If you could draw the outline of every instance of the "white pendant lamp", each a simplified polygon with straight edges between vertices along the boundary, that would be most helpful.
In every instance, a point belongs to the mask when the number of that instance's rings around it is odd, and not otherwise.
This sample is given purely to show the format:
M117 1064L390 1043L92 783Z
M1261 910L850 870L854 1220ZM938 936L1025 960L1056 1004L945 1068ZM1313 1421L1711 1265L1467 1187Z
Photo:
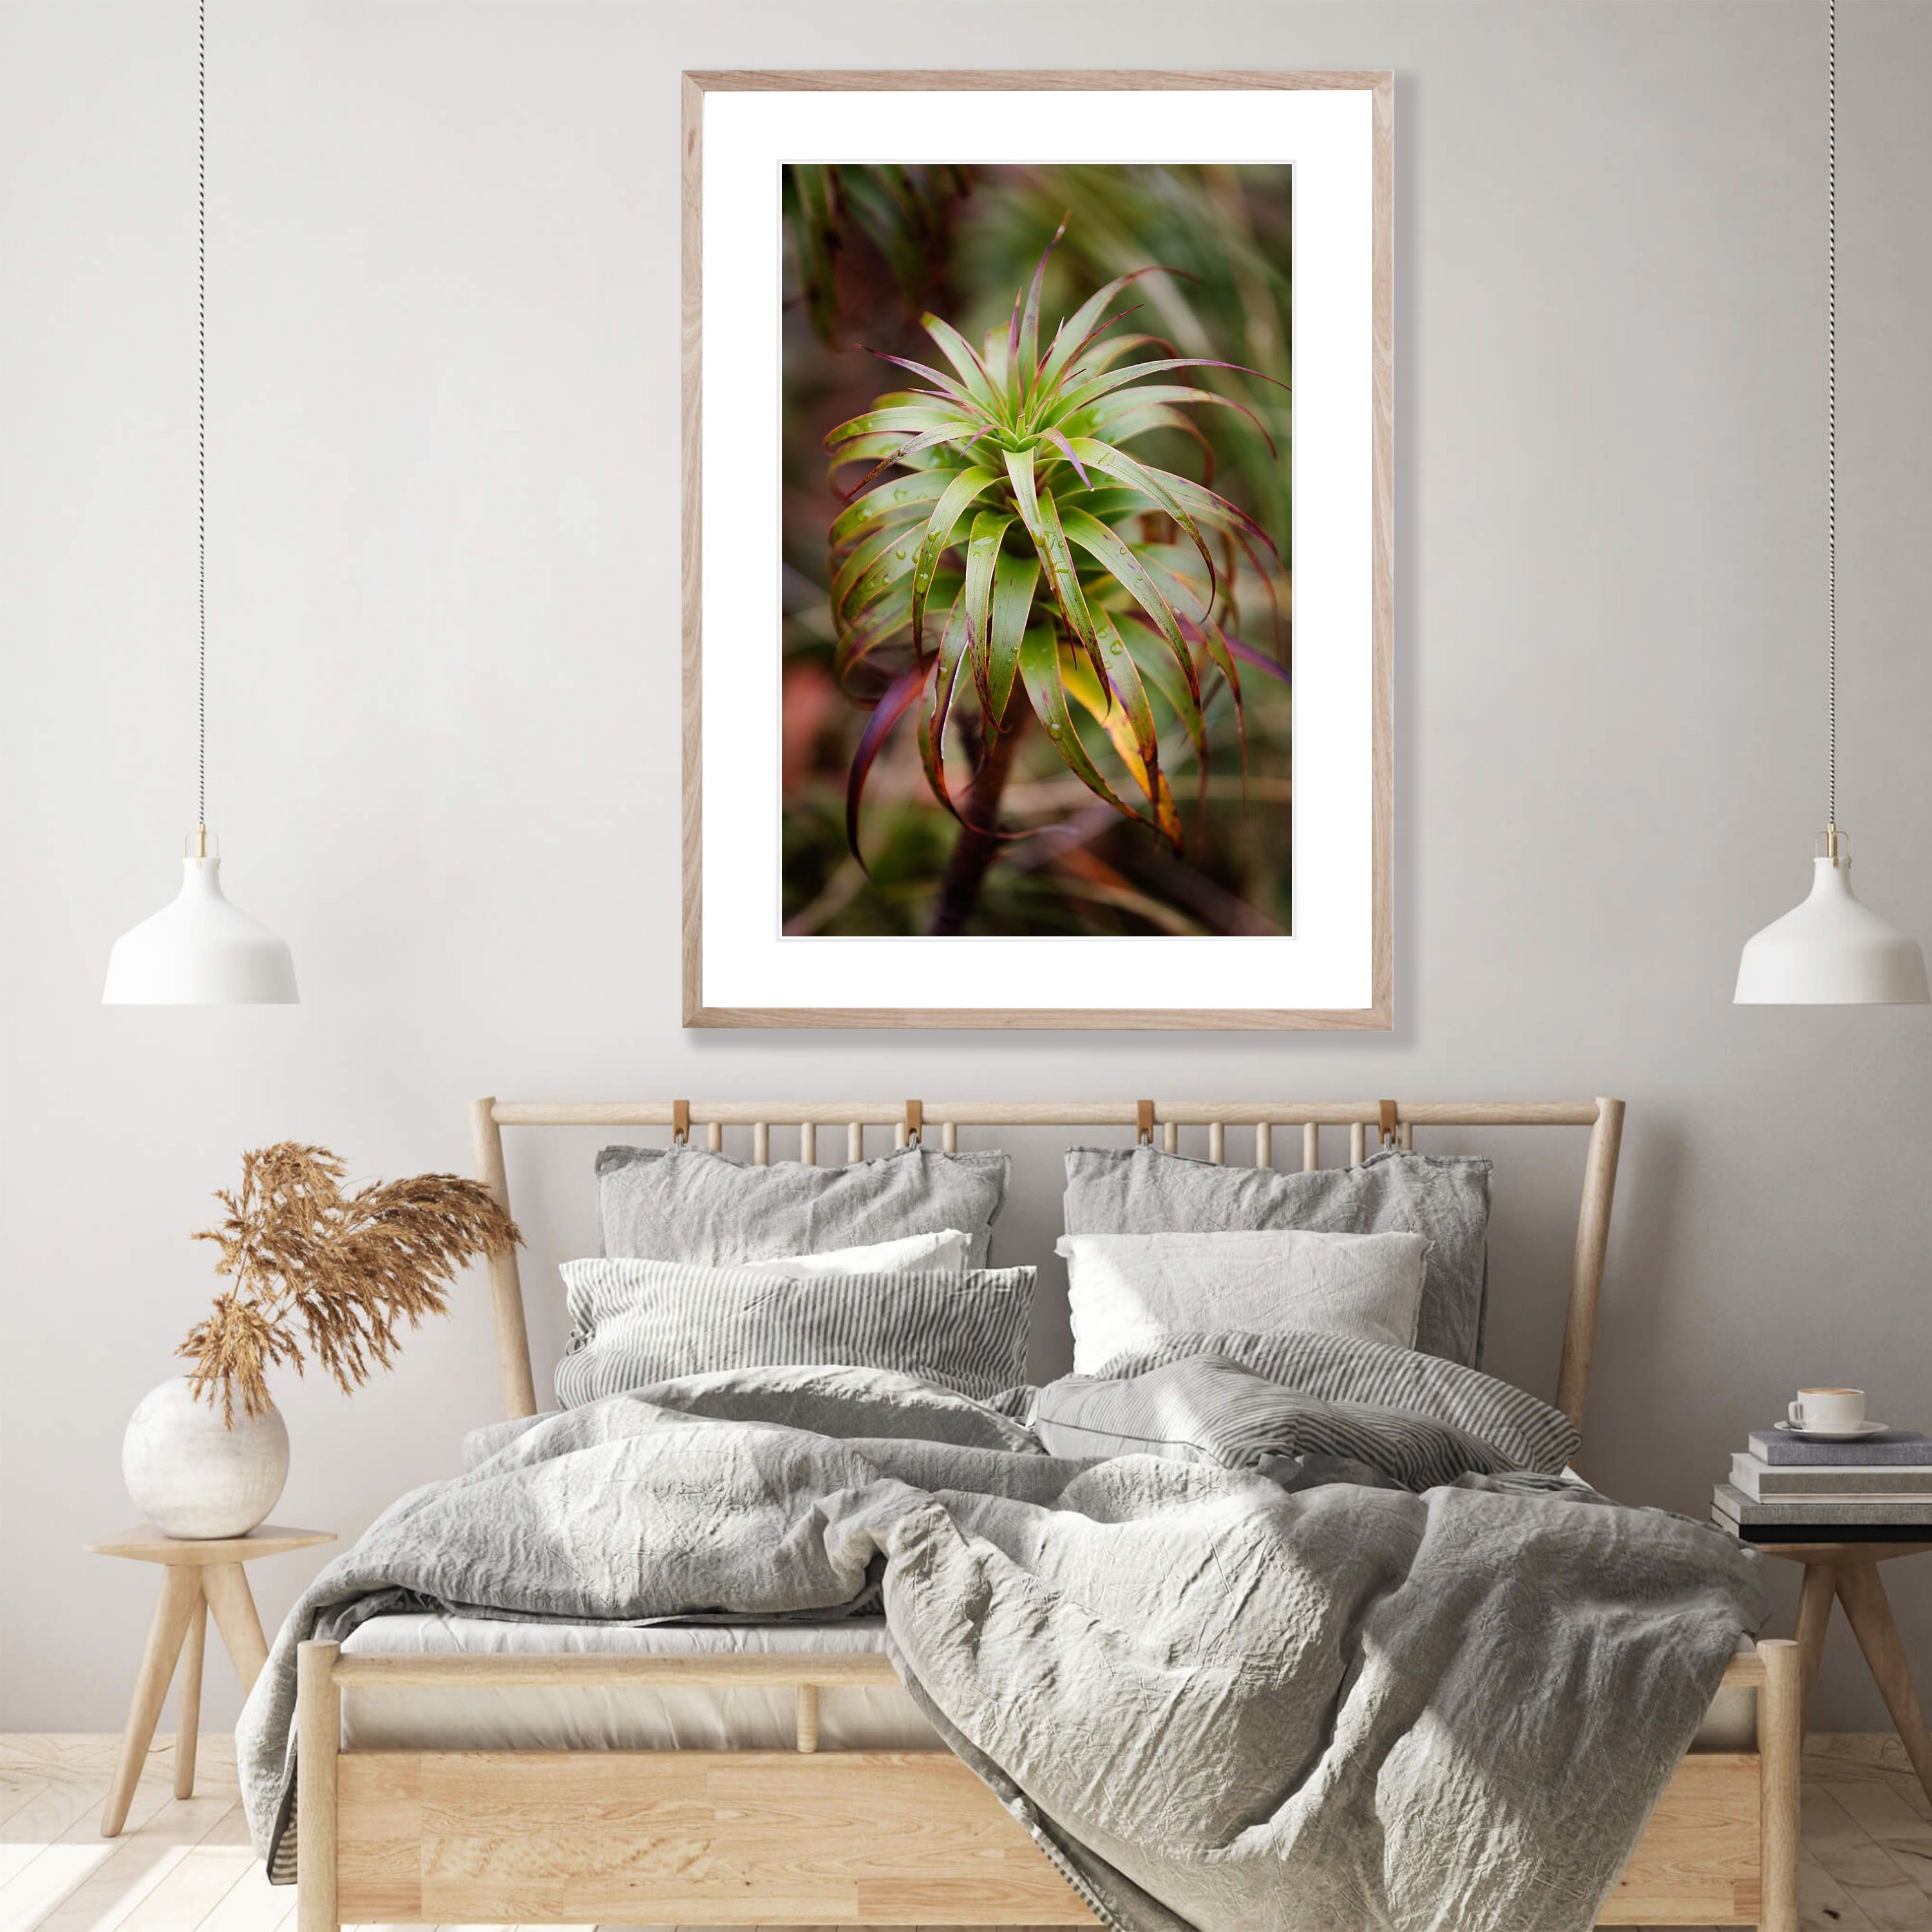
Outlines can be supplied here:
M1836 365L1837 362L1837 4L1828 5L1828 549L1829 677L1828 823L1814 854L1811 891L1799 905L1750 938L1743 950L1734 997L1737 1004L1927 1004L1932 997L1921 946L1859 902L1851 890L1850 844L1836 818L1837 587Z
M118 938L111 951L103 997L103 1004L143 1005L229 1005L298 1003L298 998L290 948L277 934L227 899L221 890L219 856L207 850L205 826L190 836L195 848L183 860L182 887L175 900Z
M1833 826L1822 838L1810 894L1796 908L1751 937L1743 950L1734 998L1737 1004L1922 1004L1932 998L1921 946L1856 898L1851 887L1850 848L1844 834Z
M220 887L219 854L206 827L206 0L202 0L198 13L197 70L198 138L198 610L199 613L197 826L188 838L182 888L176 900L117 940L110 955L103 998L104 1004L219 1005L296 1003L298 998L290 949L279 937L227 900Z

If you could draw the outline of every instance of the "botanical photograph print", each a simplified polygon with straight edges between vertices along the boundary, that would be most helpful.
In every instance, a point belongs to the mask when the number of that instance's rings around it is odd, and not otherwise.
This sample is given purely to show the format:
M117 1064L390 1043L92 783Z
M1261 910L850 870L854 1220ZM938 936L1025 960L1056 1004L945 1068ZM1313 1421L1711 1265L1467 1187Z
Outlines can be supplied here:
M1292 933L1291 173L1285 165L792 165L783 168L782 932L788 937L1280 935Z

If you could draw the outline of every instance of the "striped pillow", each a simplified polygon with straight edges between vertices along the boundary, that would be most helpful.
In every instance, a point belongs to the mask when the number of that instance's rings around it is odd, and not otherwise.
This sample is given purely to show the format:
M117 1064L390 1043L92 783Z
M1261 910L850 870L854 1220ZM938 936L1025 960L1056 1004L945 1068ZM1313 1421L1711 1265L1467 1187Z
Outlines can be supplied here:
M558 1401L567 1408L690 1374L764 1366L839 1365L898 1370L982 1400L1019 1381L1026 1355L1035 1273L1031 1268L965 1271L861 1272L809 1279L776 1278L763 1270L607 1257L563 1264L573 1336L555 1376Z
M1296 1330L1273 1334L1232 1331L1168 1336L1159 1342L1125 1351L1106 1364L1094 1381L1135 1376L1190 1357L1208 1355L1238 1364L1270 1382L1322 1403L1402 1414L1389 1420L1392 1426L1412 1418L1432 1421L1490 1447L1502 1468L1553 1474L1561 1472L1574 1454L1581 1437L1568 1418L1543 1401L1497 1378L1438 1357L1349 1336ZM1376 1461L1338 1441L1324 1452ZM1366 1429L1372 1418L1357 1418L1351 1429Z
M1195 1355L1118 1380L1070 1378L1037 1391L1030 1426L1048 1454L1067 1459L1144 1454L1252 1471L1294 1490L1336 1480L1397 1486L1418 1492L1472 1473L1499 1474L1511 1467L1499 1451L1465 1432L1412 1412L1323 1400L1272 1382L1222 1355Z

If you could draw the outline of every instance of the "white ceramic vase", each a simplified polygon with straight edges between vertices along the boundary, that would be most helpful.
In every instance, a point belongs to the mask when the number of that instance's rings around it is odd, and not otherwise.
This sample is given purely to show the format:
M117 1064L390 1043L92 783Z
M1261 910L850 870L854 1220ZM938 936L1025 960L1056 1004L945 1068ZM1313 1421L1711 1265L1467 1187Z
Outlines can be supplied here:
M134 1411L123 1441L123 1474L128 1490L136 1504L165 1535L182 1539L214 1539L243 1535L265 1520L281 1494L289 1469L289 1442L284 1419L273 1406L254 1418L237 1412L232 1428L224 1426L220 1408L194 1398L185 1377L171 1379L149 1392Z

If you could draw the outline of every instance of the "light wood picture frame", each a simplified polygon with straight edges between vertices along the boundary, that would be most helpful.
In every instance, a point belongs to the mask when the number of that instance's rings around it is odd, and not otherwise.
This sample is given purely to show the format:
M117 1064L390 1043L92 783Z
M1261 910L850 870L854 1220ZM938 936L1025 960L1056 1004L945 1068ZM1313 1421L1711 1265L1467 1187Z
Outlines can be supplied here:
M1388 1028L1393 1024L1393 76L1382 72L809 72L687 73L682 106L683 1023L695 1028ZM1292 922L1232 934L801 937L782 929L779 783L779 204L781 170L805 160L1001 166L988 146L956 154L967 112L997 146L1001 114L1060 129L1057 157L1075 157L1082 113L1117 115L1120 89L1162 97L1139 116L1149 161L1277 166L1292 178L1297 268L1293 308L1295 556L1292 638L1294 806L1264 828L1293 868ZM835 97L907 94L916 104L869 98L859 113ZM1037 160L1038 136L1013 134L1010 152ZM707 474L730 484L705 517ZM1084 151L1108 166L1120 159L1119 142ZM1050 123L1037 115L1043 93L1057 95ZM1042 342L1060 310L1042 312Z

